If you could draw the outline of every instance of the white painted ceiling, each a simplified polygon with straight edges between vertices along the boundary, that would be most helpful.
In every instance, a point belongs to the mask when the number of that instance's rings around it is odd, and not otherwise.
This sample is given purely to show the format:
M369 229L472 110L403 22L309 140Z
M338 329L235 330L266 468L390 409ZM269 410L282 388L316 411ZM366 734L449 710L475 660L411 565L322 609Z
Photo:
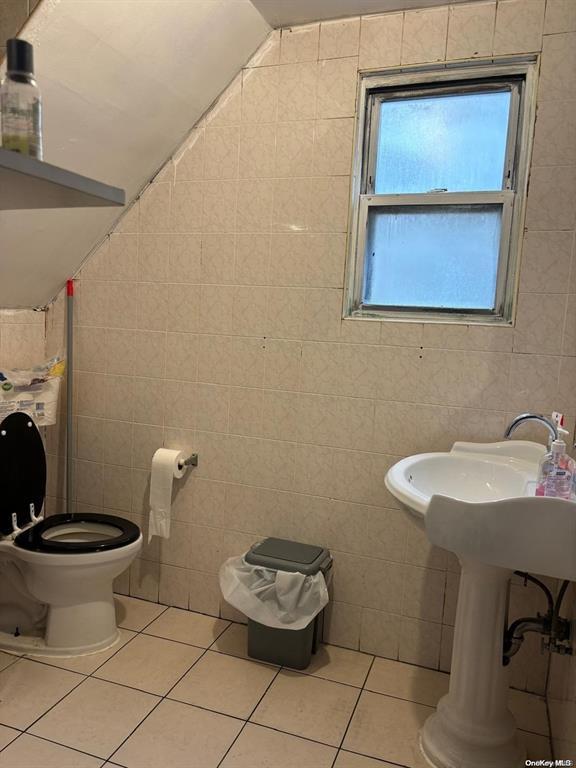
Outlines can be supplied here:
M315 20L443 4L442 0L42 0L20 35L34 44L37 78L44 98L44 160L126 190L127 201L131 201L184 139L186 134L264 40L272 26L283 26ZM37 307L52 301L68 277L74 274L92 249L112 229L122 210L113 208L0 211L0 308Z
M448 0L252 0L254 5L271 26L276 27L288 26L307 22L373 13L377 13L445 5ZM450 0L451 3L470 2L474 0Z
M20 36L35 44L35 70L44 100L44 160L124 189L131 201L180 143L214 99L234 77L271 30L249 0L44 0L30 19ZM91 250L113 226L120 208L0 211L0 308L40 306L50 301Z

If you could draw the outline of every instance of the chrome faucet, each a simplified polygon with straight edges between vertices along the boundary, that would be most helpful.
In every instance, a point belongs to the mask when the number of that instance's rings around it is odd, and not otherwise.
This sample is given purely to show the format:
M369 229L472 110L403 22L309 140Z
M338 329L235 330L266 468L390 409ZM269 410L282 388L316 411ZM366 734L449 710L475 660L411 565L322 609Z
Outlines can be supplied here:
M549 435L549 445L552 440L557 440L559 435L558 429L555 423L550 419L542 414L532 413L525 413L515 417L505 430L504 437L506 439L510 439L514 431L523 423L529 421L539 422L548 429Z

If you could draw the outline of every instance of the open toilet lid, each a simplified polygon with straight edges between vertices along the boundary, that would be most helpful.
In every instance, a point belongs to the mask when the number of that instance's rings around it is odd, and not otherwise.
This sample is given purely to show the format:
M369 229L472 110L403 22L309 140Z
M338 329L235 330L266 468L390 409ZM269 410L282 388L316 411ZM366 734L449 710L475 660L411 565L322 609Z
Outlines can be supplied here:
M0 424L0 534L7 535L14 531L13 517L15 513L18 529L32 523L32 511L36 517L40 514L44 503L46 484L46 456L41 436L31 417L21 412L9 414Z

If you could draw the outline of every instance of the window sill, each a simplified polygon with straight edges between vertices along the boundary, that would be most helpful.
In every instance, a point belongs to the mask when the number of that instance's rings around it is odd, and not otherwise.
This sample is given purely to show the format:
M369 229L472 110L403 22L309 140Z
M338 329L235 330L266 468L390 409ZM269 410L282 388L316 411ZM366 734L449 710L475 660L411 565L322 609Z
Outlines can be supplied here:
M358 320L397 323L416 323L429 324L485 326L495 328L511 328L514 324L512 320L499 316L492 316L458 313L399 312L359 309L343 316L343 321L354 321Z

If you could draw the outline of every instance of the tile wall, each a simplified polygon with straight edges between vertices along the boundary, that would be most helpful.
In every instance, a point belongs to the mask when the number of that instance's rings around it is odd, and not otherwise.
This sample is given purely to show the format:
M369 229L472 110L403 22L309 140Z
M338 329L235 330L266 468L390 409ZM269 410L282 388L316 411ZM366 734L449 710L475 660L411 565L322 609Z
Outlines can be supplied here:
M554 654L551 660L550 674L548 688L548 703L550 718L552 739L555 749L555 759L573 760L576 753L576 656L561 656ZM573 637L573 644L576 633L576 590L573 583L565 598L561 615L572 619Z
M0 310L0 370L4 368L12 368L27 367L43 362L45 353L45 323L46 313L41 311L27 310Z
M401 510L382 485L386 469L400 457L416 451L448 449L455 439L498 440L511 416L526 410L564 410L573 426L576 402L576 272L573 267L576 181L576 31L573 0L501 0L327 22L275 31L77 275L77 332L75 501L80 510L105 510L134 519L145 528L152 452L162 445L200 453L200 466L177 486L170 540L148 544L118 588L129 594L211 614L231 615L220 599L216 572L224 559L244 551L258 536L278 535L324 544L332 549L336 564L328 637L334 643L433 668L448 668L459 574L455 558L429 547L424 534ZM357 77L359 70L542 51L536 128L515 329L342 320L341 313ZM513 664L514 685L543 693L547 665L533 637ZM63 471L58 429L50 430L52 509L61 508ZM519 583L513 586L514 615L543 609L538 592ZM60 302L49 314L49 346L59 343Z

